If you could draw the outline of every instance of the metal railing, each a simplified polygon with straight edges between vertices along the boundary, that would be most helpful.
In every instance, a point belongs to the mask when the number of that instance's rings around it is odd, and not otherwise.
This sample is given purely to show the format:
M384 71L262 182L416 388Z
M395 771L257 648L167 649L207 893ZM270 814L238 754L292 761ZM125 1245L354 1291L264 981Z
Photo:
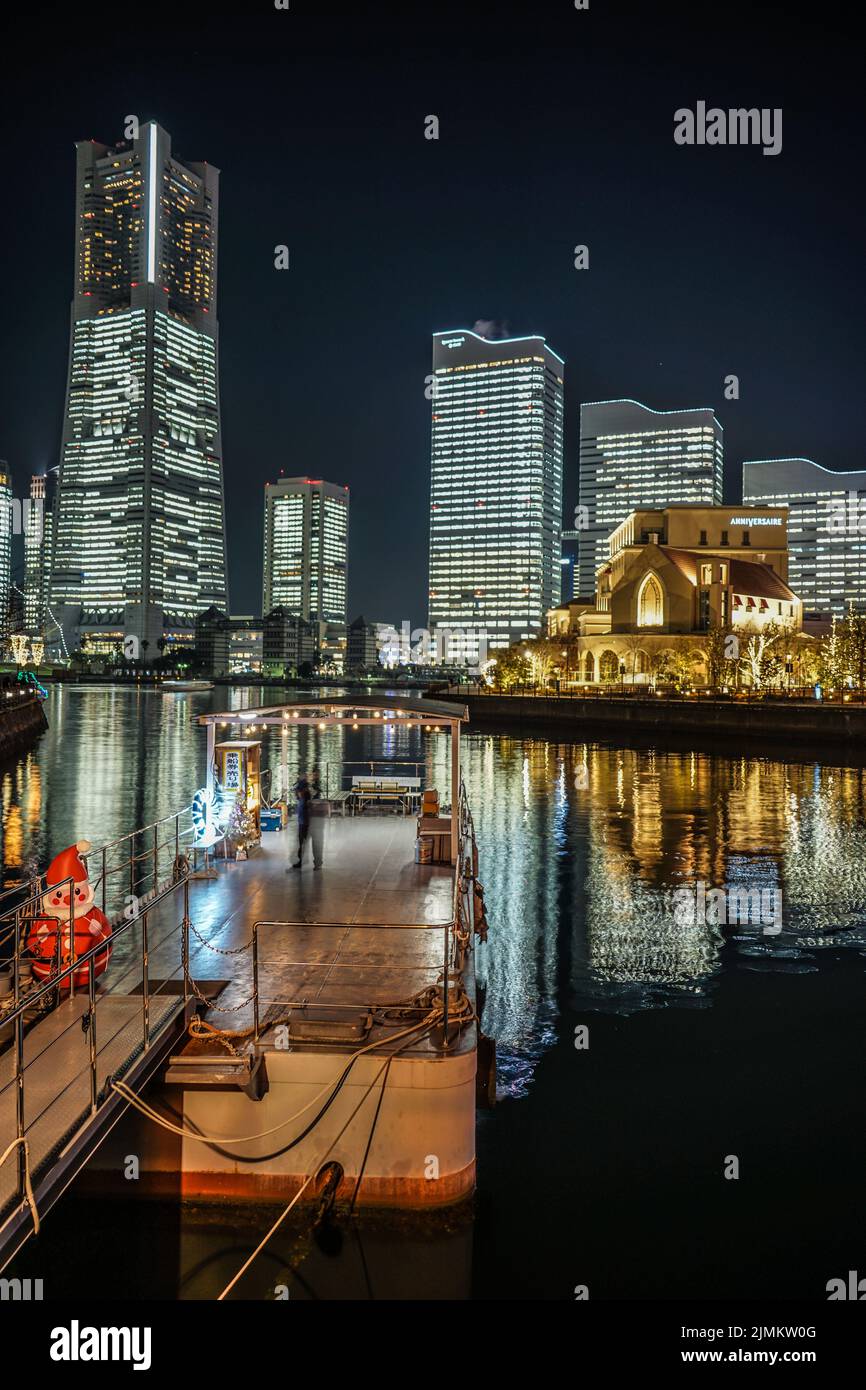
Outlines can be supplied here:
M399 924L291 921L255 921L252 928L253 1008L253 1039L257 1045L260 1039L259 928L302 928L317 930L338 930L348 934L357 930L432 932L442 931L444 944L443 961L443 1009L447 1048L448 1000L448 977L451 959L452 922ZM336 956L332 959L324 962L280 960L280 969L295 967L330 970L338 963ZM358 1002L344 1003L329 1001L326 1008L359 1012ZM386 968L390 971L433 969L415 964L401 965L389 961ZM313 1000L279 1000L286 1009L311 1007ZM352 963L352 969L381 969L382 961ZM406 1004L400 1000L400 1008ZM376 1007L388 1007L382 1003Z
M82 856L89 867L96 862L98 867L93 889L100 891L102 911L108 914L121 911L133 899L139 901L158 890L161 881L160 872L170 865L172 876L177 873L187 847L191 849L192 827L190 807L187 807L118 838Z
M522 681L506 688L484 683L465 683L448 687L448 693L455 696L503 698L516 697L534 699L573 701L590 700L639 700L693 703L697 701L733 703L801 703L813 706L820 704L850 704L862 702L856 691L823 693L819 701L814 695L814 686L798 686L787 689L772 687L757 689L747 686L721 691L702 687L686 690L645 681L633 682L630 676L622 683L618 680L609 684L591 685L572 680L546 685Z
M480 695L495 699L525 698L536 699L561 699L565 701L620 701L624 699L694 703L698 701L758 705L762 703L798 703L806 705L858 705L866 702L866 692L856 687L829 691L824 687L819 699L815 694L815 683L788 687L773 685L757 688L747 685L725 689L711 689L702 684L688 690L644 680L634 682L630 673L622 683L619 679L594 686L576 677L546 685L531 681L518 681L506 688L478 680L442 688L441 695Z
M32 881L39 888L0 916L0 941L14 935L14 950L6 969L11 969L13 989L10 1007L0 1007L0 1028L7 1037L12 1032L15 1117L18 1162L17 1203L25 1200L28 1179L26 1083L27 1069L39 1060L39 1054L25 1061L25 1029L64 999L73 1000L86 970L86 1008L72 1018L66 1031L84 1029L88 1044L89 1102L77 1113L76 1130L86 1123L108 1098L108 1088L99 1089L98 1003L122 996L116 986L132 973L141 979L141 1039L113 1074L120 1076L137 1056L150 1050L154 1036L152 1001L182 970L184 1011L190 1003L189 950L189 868L180 855L185 809L87 854L86 858L99 860L102 869L93 887L100 887L104 908L112 906L111 878L119 874L135 900L131 911L128 899L125 910L110 920L111 933L76 955L73 879L65 879L51 888L70 888L69 914L55 915L44 910L45 874ZM180 961L155 990L150 981L150 914L179 891L182 895L182 917L159 942L162 947L176 934L180 934ZM111 989L96 993L97 959L134 934L139 931L138 947ZM29 957L29 937L35 923L55 923L54 959ZM168 882L160 882L160 857L170 847L176 852ZM31 973L37 958L50 973L41 981ZM146 837L148 850L138 847L141 836ZM167 839L161 838L167 825L173 826ZM68 1090L78 1077L66 1082ZM125 853L121 863L111 862ZM163 1022L173 1015L167 1010Z
M0 1011L0 1029L12 1033L17 1158L16 1211L27 1198L28 1185L49 1153L28 1168L26 1085L27 1071L40 1057L25 1060L25 1028L62 1000L76 997L76 977L86 971L86 1005L59 1035L83 1027L88 1045L88 1066L66 1084L70 1087L86 1072L88 1100L61 1137L67 1145L110 1097L110 1081L122 1075L140 1054L146 1054L173 1012L168 1009L154 1031L151 1000L182 973L184 1016L198 993L190 975L189 862L180 850L188 831L181 826L188 807L87 853L87 861L100 864L95 881L112 931L78 956L75 952L74 894L70 892L69 915L56 916L44 911L45 875L31 881L34 891L0 915L0 938L5 930L14 936L11 1007ZM446 923L384 924L386 930L442 931L443 1051L450 1047L452 973L461 976L474 925L474 888L477 853L473 823L462 778L457 802L458 856L453 868L452 913ZM133 997L137 989L124 993L117 987L141 971L140 1044L129 1045L100 1090L97 1015L101 1002ZM177 934L180 938L180 965L172 965L156 990L150 979L150 915L179 892L182 896L182 912L158 944L162 948ZM383 929L383 924L257 921L243 950L252 949L254 1040L257 1044L261 1033L259 930L276 926L352 930ZM29 936L35 921L55 922L55 952L48 977L41 981L24 980ZM97 991L97 960L139 931L137 945L108 990ZM387 964L385 968L415 970L440 967ZM110 916L119 895L125 899L125 910ZM167 850L174 853L167 882L159 876L168 866ZM8 1203L0 1199L0 1224L8 1218ZM318 962L302 961L280 963L314 968ZM358 1004L341 1004L328 1007L358 1010ZM364 962L363 969L378 969L381 962ZM289 1007L309 1007L310 1000L298 1000ZM72 878L51 887L72 887ZM120 889L114 890L111 881L120 878ZM56 1097L39 1113L43 1116ZM330 970L335 961L321 964Z
M94 863L98 866L96 877L90 881L99 897L102 911L107 915L118 914L128 906L130 898L145 899L157 889L160 883L160 871L170 863L174 873L193 834L189 806L87 852L81 856L89 870ZM51 888L66 886L69 880L49 885L44 871L21 883L12 885L0 891L0 905L9 900L9 907L0 909L0 969L4 963L4 947L14 938L18 941L16 930L21 911ZM193 848L193 867L197 866L196 852ZM48 918L51 914L44 912L38 915Z

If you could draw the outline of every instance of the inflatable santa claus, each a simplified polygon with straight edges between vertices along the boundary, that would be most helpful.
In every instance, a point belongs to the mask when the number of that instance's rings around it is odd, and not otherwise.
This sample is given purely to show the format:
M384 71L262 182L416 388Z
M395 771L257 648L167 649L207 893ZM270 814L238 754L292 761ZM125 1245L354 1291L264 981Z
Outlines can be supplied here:
M94 903L94 892L81 856L92 848L88 841L81 841L59 853L52 861L46 873L47 890L42 899L43 916L34 919L28 937L28 948L33 958L33 976L44 983L56 972L59 931L62 969L103 941L107 942L104 951L99 951L93 958L94 978L99 976L106 970L111 950L110 942L111 926L105 915ZM72 976L76 989L88 986L89 966L86 962ZM70 979L68 975L59 986L61 993L69 993ZM74 929L70 930L70 900Z

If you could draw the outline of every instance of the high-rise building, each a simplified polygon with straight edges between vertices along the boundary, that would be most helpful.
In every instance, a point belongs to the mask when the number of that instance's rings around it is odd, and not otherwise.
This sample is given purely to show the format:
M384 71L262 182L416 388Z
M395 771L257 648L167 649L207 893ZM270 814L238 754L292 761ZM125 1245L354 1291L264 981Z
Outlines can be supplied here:
M348 627L346 668L349 672L374 670L380 666L380 654L383 644L381 633L391 631L386 624L367 621L363 615L359 615Z
M477 659L486 648L494 650L543 633L546 611L560 600L563 460L563 361L540 335L492 340L467 329L436 333L433 338L431 491L428 625L433 633L450 633L437 652L445 660Z
M840 616L853 608L866 612L866 471L833 472L805 457L745 461L743 467L743 502L770 506L787 505L789 509L788 533L791 585L803 602L805 618Z
M279 606L263 616L263 667L265 674L280 679L291 673L298 674L300 668L313 665L317 657L317 634L312 624Z
M720 505L722 498L723 476L723 430L712 409L655 411L631 399L586 403L581 408L580 467L578 523L580 538L577 588L580 598L594 595L596 571L608 559L608 539L616 527L635 509L680 504Z
M226 608L225 530L218 378L217 280L218 169L203 163L183 163L172 155L170 137L156 122L147 122L135 138L112 147L87 141L77 144L76 263L64 429L56 511L50 602L71 646L87 635L89 650L112 649L124 641L128 655L153 653L159 640L190 642L196 614L213 605Z
M14 517L11 478L10 470L5 460L0 460L0 636L7 637L10 633L13 625L12 618L12 535L14 527Z
M265 486L263 601L264 616L279 607L313 625L318 637L318 658L322 665L343 666L346 648L349 505L349 487L303 477L282 478Z
M31 479L28 514L23 523L24 541L24 631L31 635L41 636L45 629L45 563L46 479L44 475L33 475Z

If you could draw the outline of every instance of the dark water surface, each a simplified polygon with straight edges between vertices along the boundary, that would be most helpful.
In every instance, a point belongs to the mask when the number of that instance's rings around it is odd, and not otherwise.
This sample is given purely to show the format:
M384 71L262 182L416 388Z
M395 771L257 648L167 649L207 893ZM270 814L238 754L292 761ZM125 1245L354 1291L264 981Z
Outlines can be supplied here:
M571 1299L582 1284L593 1298L824 1298L827 1280L866 1266L863 1190L866 1114L863 1013L866 958L866 769L837 763L844 754L671 750L486 731L464 735L464 770L477 827L491 934L477 961L485 993L483 1028L498 1044L498 1104L478 1122L478 1191L474 1208L433 1218L371 1216L318 1242L288 1222L235 1291L243 1298L272 1298L280 1285L294 1298L447 1297ZM128 688L70 686L51 689L48 731L34 751L2 769L2 860L5 882L15 882L76 838L100 843L186 804L203 778L204 738L190 717L208 709L282 702L281 688L167 695ZM14 1271L44 1278L46 1298L89 1287L117 1297L214 1297L235 1273L277 1213L263 1208L218 1211L173 1203L98 1201L77 1184L16 1262ZM345 767L370 757L418 761L438 786L447 788L448 739L432 732L293 730L291 771L319 764L335 788ZM772 922L707 920L702 892L746 889L781 907ZM264 758L279 763L278 736L265 736ZM683 919L684 889L701 908ZM725 1178L736 1158L740 1177Z

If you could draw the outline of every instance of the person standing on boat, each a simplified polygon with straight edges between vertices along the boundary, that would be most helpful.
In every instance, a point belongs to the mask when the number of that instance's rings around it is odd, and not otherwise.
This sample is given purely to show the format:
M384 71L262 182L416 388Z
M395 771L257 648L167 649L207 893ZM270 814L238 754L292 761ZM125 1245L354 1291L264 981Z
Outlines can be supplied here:
M309 813L309 832L312 846L314 870L321 868L323 860L324 835L327 806L323 798L318 768L313 768L309 775L308 784L310 794Z
M295 785L294 790L296 797L296 809L298 832L298 847L297 858L292 868L301 869L304 847L309 834L311 794L309 784L306 777L302 776Z

